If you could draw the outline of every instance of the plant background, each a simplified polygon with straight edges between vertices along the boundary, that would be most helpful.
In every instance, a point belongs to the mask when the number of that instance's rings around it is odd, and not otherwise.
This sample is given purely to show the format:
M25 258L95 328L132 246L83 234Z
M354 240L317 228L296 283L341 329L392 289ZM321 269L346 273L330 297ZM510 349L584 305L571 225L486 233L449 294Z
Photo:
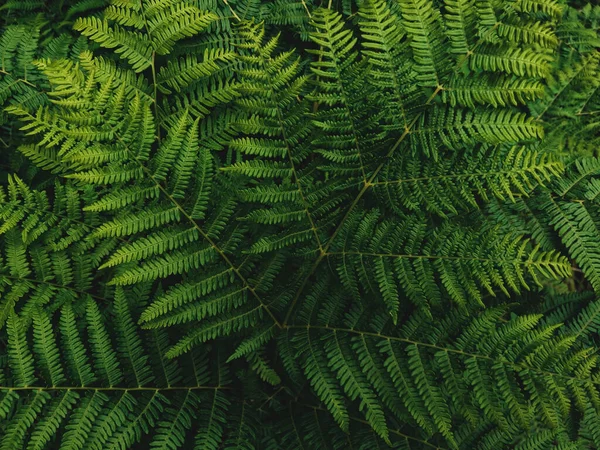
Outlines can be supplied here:
M17 1L0 2L0 182L0 449L196 449L447 448L587 449L600 447L598 347L600 274L599 47L600 7L587 2L542 0L366 0L362 1L150 0Z

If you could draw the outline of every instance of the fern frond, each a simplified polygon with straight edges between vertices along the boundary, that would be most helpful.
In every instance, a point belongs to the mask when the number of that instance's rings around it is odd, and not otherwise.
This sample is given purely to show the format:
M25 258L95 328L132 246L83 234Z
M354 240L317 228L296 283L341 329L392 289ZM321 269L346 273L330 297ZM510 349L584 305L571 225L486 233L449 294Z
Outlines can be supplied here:
M597 243L600 238L599 86L600 8L555 0L340 0L324 2L313 0L69 0L45 3L5 1L0 26L0 326L0 368L0 449L157 449L404 448L501 449L593 448L600 442L597 341L600 319Z
M437 159L438 149L442 144L452 149L456 149L466 143L484 142L492 144L509 143L515 143L535 139L543 136L543 128L531 119L520 113L506 109L496 110L464 110L456 109L452 111L440 109L435 109L430 116L423 116L411 134L413 153L421 152L430 157Z
M465 106L473 108L477 105L490 105L496 108L500 106L507 106L511 105L516 106L541 97L544 92L544 87L541 82L524 79L515 79L504 76L490 76L486 74L482 76L474 79L468 78L461 78L453 79L449 86L444 88L442 92L442 97L444 101L449 103L453 106L458 105Z
M65 429L57 441L62 448L102 448L128 448L139 443L143 436L152 437L152 448L177 448L187 441L186 433L195 414L193 406L205 401L202 391L213 389L199 384L173 385L163 388L149 387L154 375L143 351L139 332L131 318L124 291L120 290L116 295L116 307L109 312L120 322L115 329L117 346L113 343L106 332L107 321L93 302L87 302L89 349L83 344L82 332L76 324L73 309L69 304L61 309L61 344L54 338L51 328L51 318L45 311L37 310L33 324L33 346L25 334L22 320L12 313L9 320L9 379L2 381L1 391L15 391L24 403L24 408L8 417L0 445L7 449L16 442L28 448L43 448L56 438L59 429ZM122 378L117 372L120 363L132 369L131 376ZM199 427L208 439L216 439L209 428ZM93 370L88 360L90 352L95 362ZM38 382L33 376L34 370L41 375ZM63 354L57 350L59 345L68 350ZM227 404L220 393L216 398ZM100 386L93 383L97 376ZM228 382L224 379L219 382L224 385ZM166 407L167 416L161 416Z
M329 257L337 263L337 269L343 283L351 292L356 290L353 286L367 285L371 294L380 295L394 322L398 319L399 305L399 289L403 288L406 295L416 306L426 311L444 295L448 295L459 305L465 307L470 300L482 304L482 291L495 296L494 288L508 295L508 288L518 293L522 287L529 289L524 276L529 275L538 283L538 276L560 278L571 274L571 267L566 259L554 252L538 254L538 248L527 251L528 242L514 237L494 238L494 230L485 230L482 235L473 234L470 230L449 226L441 228L426 240L429 233L422 219L405 217L402 226L388 222L378 223L376 212L366 216L352 218L337 244L333 245ZM435 272L439 273L442 289L431 281ZM454 253L469 248L465 253ZM373 267L367 273L366 267Z
M313 364L307 359L305 347L310 340L321 339L328 343L350 339L354 342L370 342L373 360L383 364L384 372L380 372L387 380L392 381L398 390L394 395L395 400L404 403L415 419L424 427L430 422L451 447L458 447L456 434L453 429L453 402L471 402L472 406L499 423L500 429L507 425L500 399L505 396L511 399L508 403L528 416L530 409L527 398L547 399L546 392L553 392L554 387L565 393L567 384L571 384L570 378L561 376L563 367L560 363L552 374L548 374L544 365L546 349L551 347L556 351L576 351L571 347L573 340L568 344L559 340L552 340L556 327L549 330L539 325L539 316L524 317L503 323L497 321L506 309L487 310L478 318L473 319L469 327L463 328L451 323L455 318L438 325L432 325L424 315L414 323L406 323L399 338L374 331L360 331L355 328L302 324L292 326L299 356L305 365ZM481 328L483 340L469 339L454 348L445 346L442 340L456 333L466 338L474 329ZM452 390L452 383L462 383L462 389L473 388L473 395L462 397L449 396L445 389ZM437 330L437 336L423 342L420 337L425 323ZM501 348L506 345L509 352L516 351L510 360L505 360ZM534 364L526 368L520 364L519 355L521 351L528 355L525 365ZM339 378L338 386L350 386L352 382L349 378ZM331 401L325 391L317 391L323 402ZM545 405L535 401L535 407L538 412L544 412ZM512 422L511 427L530 427L526 419L520 426ZM521 336L517 345L509 350L516 336ZM438 387L439 379L433 377L443 375L442 389ZM477 421L483 420L480 412L472 417ZM366 357L353 355L351 360L356 361ZM442 366L437 365L443 358L447 362ZM416 398L408 396L408 392L416 393ZM582 380L576 384L582 387L586 382ZM521 385L519 379L525 380L526 385ZM406 392L406 382L411 388ZM386 363L380 362L383 355ZM323 389L323 383L316 389ZM351 349L347 343L344 348ZM449 371L455 373L452 378ZM461 407L461 414L466 412Z
M423 163L420 158L408 156L396 158L379 176L379 180L374 182L374 191L384 198L390 199L390 203L400 211L404 208L417 211L424 207L428 210L443 215L447 213L456 213L461 209L467 210L479 207L479 201L488 201L492 198L515 201L516 196L529 194L536 186L546 184L564 171L562 164L551 154L533 152L525 147L515 146L508 149L498 146L488 148L484 146L475 154L457 154L447 161ZM476 173L471 167L477 167Z
M441 14L432 1L428 0L401 0L399 3L402 16L402 22L407 33L411 40L411 45L414 54L416 78L420 86L435 88L442 85L444 79L448 72L449 65L443 49L446 39L443 30L443 24Z

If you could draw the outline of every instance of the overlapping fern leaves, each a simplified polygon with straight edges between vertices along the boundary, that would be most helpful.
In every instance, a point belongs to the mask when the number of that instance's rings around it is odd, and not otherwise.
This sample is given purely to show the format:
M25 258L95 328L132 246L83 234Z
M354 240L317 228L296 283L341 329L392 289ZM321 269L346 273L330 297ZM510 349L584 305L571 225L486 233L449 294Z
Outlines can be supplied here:
M597 133L597 11L590 7L579 10L553 0L478 1L376 0L329 2L327 9L310 2L120 0L109 2L82 2L45 13L63 15L66 23L54 29L42 20L7 25L0 39L0 99L8 167L0 196L0 328L7 350L0 356L0 448L198 448L495 448L587 448L600 443L598 376L594 334L600 327L598 302L567 291L600 290L598 163L593 148ZM59 31L68 23L73 25L73 36ZM8 4L16 18L29 15Z

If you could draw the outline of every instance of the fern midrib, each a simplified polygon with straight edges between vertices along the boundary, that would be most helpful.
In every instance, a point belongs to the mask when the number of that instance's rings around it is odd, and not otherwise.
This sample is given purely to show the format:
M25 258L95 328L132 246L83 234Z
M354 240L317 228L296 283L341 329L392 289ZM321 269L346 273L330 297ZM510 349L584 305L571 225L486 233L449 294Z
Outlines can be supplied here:
M598 84L591 92L582 106L576 114L577 116L586 115L595 115L599 113L600 113L600 111L593 111L585 113L583 112L589 103L596 93L600 88L600 83L598 83Z
M229 9L232 14L232 15L239 23L241 20L241 19L237 14L233 8L232 8L228 2L228 0L222 0L223 2Z
M448 92L499 92L522 93L522 92L534 94L542 89L538 88L529 86L524 86L508 87L495 85L493 86L484 86L470 85L465 87L460 86L456 87L445 87L443 91ZM462 104L462 102L458 102L456 103Z
M137 386L141 387L140 379L141 379L138 367L134 362L137 359L134 357L135 353L133 349L132 342L124 332L124 338L127 356L127 360L130 362L130 366L134 375ZM126 328L125 324L121 324L124 330Z
M297 415L293 413L292 405L291 401L288 405L289 417L293 427L294 431L294 435L296 438L296 440L302 449L305 450L306 448L303 442L304 440L299 431L296 422L295 418L297 418Z
M52 330L50 330L52 337L50 336L42 330L42 335L40 341L41 351L38 351L40 355L40 358L45 364L42 363L49 376L51 382L53 386L58 384L57 381L60 381L60 378L63 377L62 368L59 364L57 372L56 366L52 367L51 360L51 351L53 346L56 350L56 344L53 340ZM58 356L58 351L55 355Z
M155 328L148 331L152 334L152 345L156 347L156 355L158 356L158 360L160 364L160 368L162 369L162 373L167 384L167 387L171 387L171 382L168 371L163 358L163 350L160 346L158 332Z
M214 419L215 412L217 400L217 392L216 389L213 393L213 398L211 404L209 418L208 423L205 430L210 431L211 429L211 425ZM201 442L198 438L196 442L198 449L198 443Z
M79 361L76 354L76 347L78 346L80 337L77 331L70 327L68 327L66 331L63 331L63 346L67 349L66 353L68 358L73 358L76 362L73 366L76 374L75 381L81 383L81 387L85 385L84 379L89 375L91 375L93 381L96 377L90 373L86 373L86 362Z
M126 400L128 396L128 392L121 392L117 401L112 404L110 410L106 414L99 416L100 418L99 423L95 423L93 428L92 428L87 436L86 442L90 441L97 446L99 440L102 442L109 437L111 433L107 429L113 428L112 427L111 415L117 414L123 411L123 405L125 404L125 408L129 409L126 405L127 404Z
M13 84L17 84L21 82L32 87L36 89L39 89L39 87L25 79L21 78L15 78L11 73L6 71L2 68L1 70L0 68L0 74L10 76L15 80Z
M185 398L181 400L179 404L177 409L173 415L173 419L170 423L169 428L162 433L161 438L169 439L171 436L175 436L176 430L178 423L179 418L184 414L184 409L187 405L188 399L190 396L191 390L188 390L185 395Z
M372 186L382 186L392 184L398 184L425 181L451 179L461 179L478 178L480 177L486 179L508 175L520 175L524 177L525 174L534 172L542 168L551 168L555 166L560 166L560 163L550 160L549 160L535 166L523 168L514 168L506 170L500 170L492 169L487 172L472 172L459 174L445 175L440 175L425 177L418 177L378 182L374 182Z
M579 171L579 175L574 179L569 180L570 182L567 188L559 192L557 192L561 197L565 197L568 192L572 189L577 186L580 182L591 175L598 173L598 169L593 167L588 170L580 172ZM584 200L580 200L583 202ZM573 200L576 201L578 200Z
M413 259L447 260L460 261L474 261L498 263L512 264L516 263L514 259L479 258L468 256L427 255L404 254L384 253L365 252L355 251L342 251L340 252L329 252L324 256L339 256L343 257L350 255L364 257L362 256L378 258L395 258L402 259L400 258ZM527 260L520 262L525 266L533 265L533 266L537 265L535 260Z
M71 437L71 441L73 440L72 436L79 436L82 432L83 427L86 425L84 420L76 420L76 427L72 427L65 435L61 443L62 446L66 443L64 442L69 443L69 440L66 440L67 437ZM94 392L85 406L84 410L80 411L80 415L79 419L85 418L90 411L94 412L93 408L94 402L97 392ZM66 448L73 448L72 441L71 446Z
M138 431L135 426L139 421L143 420L145 414L151 407L156 397L158 396L159 392L155 391L152 396L147 402L143 409L136 415L135 420L131 420L131 418L126 422L126 426L119 428L119 432L121 436L125 435L126 437L127 430L131 430ZM119 440L116 441L116 443L112 440L119 437L119 434L114 434L111 436L111 440L114 444L109 447L103 445L103 448L113 449L117 449L121 450L123 446L119 445Z
M4 386L0 386L0 391L13 391L17 392L22 391L38 391L42 392L63 391L80 391L103 392L167 392L172 391L219 390L234 390L233 388L226 386L210 386L199 385L195 386L178 386L156 387L145 387L141 386L135 387L104 387L82 386L26 386L20 387Z
M425 134L463 128L474 128L478 127L485 128L506 129L526 127L537 127L537 126L526 121L521 123L515 123L510 121L510 118L505 118L505 121L501 123L495 120L492 124L482 118L477 120L473 116L471 121L462 121L458 124L454 123L443 125L419 128L411 131L416 134Z
M521 33L521 37L526 34L531 35L537 36L540 41L552 42L556 43L557 39L552 29L535 29L534 27L526 28L517 24L513 24L506 22L499 21L498 24L508 29L515 30L519 30Z
M41 280L24 277L13 276L2 274L0 274L0 279L5 278L10 279L16 281L24 281L30 283L44 285L48 285L60 289L68 290L78 294L81 296L89 296L106 304L111 304L112 301L100 296L84 291L75 288L71 286L67 286L48 281Z
M313 412L314 417L314 421L319 432L317 433L321 443L321 448L328 448L328 443L326 439L325 438L326 434L325 430L323 430L322 422L319 418L317 409L314 409ZM353 450L355 449L350 449Z
M235 441L236 446L241 449L243 440L242 439L243 433L242 435L243 426L245 423L246 412L247 406L246 402L242 402L241 407L242 410L240 416L239 425L237 428L237 432L234 434L238 436L237 437Z
M155 328L159 327L163 328L177 324L185 323L190 321L189 316L193 314L196 320L202 320L197 317L207 318L211 316L210 312L212 308L218 309L218 307L223 298L235 297L238 293L243 297L244 292L249 289L246 287L242 287L236 290L228 291L222 294L220 293L214 298L204 299L200 306L192 304L182 304L176 311L168 310L153 318L145 321L144 325L150 328Z
M349 368L348 373L348 377L345 382L349 384L348 378L351 378L356 388L360 393L356 396L361 400L359 408L362 410L364 406L367 410L374 414L374 404L379 406L376 401L374 402L372 398L367 400L368 396L364 386L356 376L354 371ZM346 359L346 355L344 354L345 346L341 343L337 332L334 332L335 345L340 356L344 359ZM379 436L383 438L386 443L390 444L387 424L382 410L380 411L384 424L383 429L384 433L380 434L380 431L375 431ZM367 422L374 430L375 428L375 423ZM364 375L363 371L359 372ZM346 362L343 363L347 366ZM338 371L338 377L340 376Z
M310 329L316 330L329 331L333 333L342 332L359 336L368 336L375 337L382 340L400 342L418 347L424 347L455 354L470 358L484 360L502 364L513 368L517 370L522 369L542 375L547 376L585 383L589 383L600 386L600 380L596 380L591 376L586 378L562 374L539 369L524 363L516 363L505 360L501 355L496 358L490 356L466 352L462 350L445 347L425 342L398 337L385 335L379 333L339 327L323 326L307 324L308 325L285 325L284 329L293 330L301 330L306 332L310 335Z

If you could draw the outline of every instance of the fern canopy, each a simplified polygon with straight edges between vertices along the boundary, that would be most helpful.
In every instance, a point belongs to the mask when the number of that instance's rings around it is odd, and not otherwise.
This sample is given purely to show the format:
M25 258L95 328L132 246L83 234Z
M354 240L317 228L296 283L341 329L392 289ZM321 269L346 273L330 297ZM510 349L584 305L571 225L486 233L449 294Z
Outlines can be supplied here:
M586 449L600 447L600 381L597 334L600 329L600 175L598 114L600 110L600 8L592 3L561 0L300 0L72 0L49 2L6 0L0 7L0 342L0 450L201 449Z

